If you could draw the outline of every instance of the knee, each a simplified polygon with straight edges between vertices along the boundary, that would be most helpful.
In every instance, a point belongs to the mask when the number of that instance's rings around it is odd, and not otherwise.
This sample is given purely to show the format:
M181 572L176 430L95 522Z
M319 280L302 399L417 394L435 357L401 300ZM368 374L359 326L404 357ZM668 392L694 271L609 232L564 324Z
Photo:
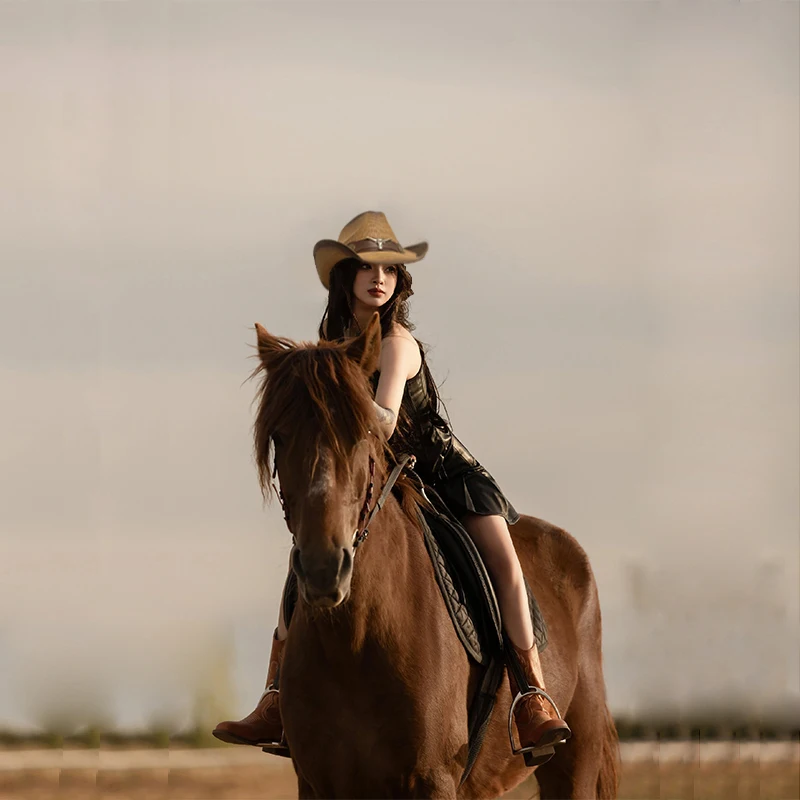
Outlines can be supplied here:
M502 550L492 555L494 556L487 560L487 566L497 587L501 589L515 589L522 585L522 573L516 556Z

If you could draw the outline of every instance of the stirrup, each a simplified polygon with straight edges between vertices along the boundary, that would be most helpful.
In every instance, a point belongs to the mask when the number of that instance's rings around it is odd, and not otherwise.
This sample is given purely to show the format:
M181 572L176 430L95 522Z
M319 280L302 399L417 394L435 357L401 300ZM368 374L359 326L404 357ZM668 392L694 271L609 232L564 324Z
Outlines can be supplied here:
M279 694L279 689L274 688L274 684L270 684L262 693L261 697L259 699L258 703L260 704L263 699L268 695L272 693Z
M291 754L287 743L283 739L282 743L277 743L261 746L262 752L282 757L291 758Z
M539 695L545 698L553 708L556 714L556 717L560 719L561 715L553 699L543 690L537 687L531 686L526 692L518 692L511 705L508 718L508 732L512 752L514 755L527 754L531 754L534 758L538 755L551 755L553 751L553 747L559 744L563 744L565 740L561 740L553 744L549 744L537 747L532 746L528 747L517 747L514 742L513 729L514 718L513 713L519 701L530 695ZM526 763L530 760L526 757Z
M290 758L291 757L288 744L285 739L285 737L283 737L280 742L275 742L261 745L262 752L266 753Z

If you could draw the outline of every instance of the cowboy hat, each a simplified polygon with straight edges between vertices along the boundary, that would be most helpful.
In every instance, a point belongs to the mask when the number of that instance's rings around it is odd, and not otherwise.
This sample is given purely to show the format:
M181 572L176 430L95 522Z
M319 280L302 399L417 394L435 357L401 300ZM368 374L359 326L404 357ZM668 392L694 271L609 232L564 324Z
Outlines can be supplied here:
M345 225L340 234L338 241L327 239L320 240L314 247L313 255L319 277L323 285L328 290L330 273L334 266L342 260L354 258L369 264L407 264L422 260L428 249L428 244L423 242L403 248L398 241L383 212L368 211L358 215Z

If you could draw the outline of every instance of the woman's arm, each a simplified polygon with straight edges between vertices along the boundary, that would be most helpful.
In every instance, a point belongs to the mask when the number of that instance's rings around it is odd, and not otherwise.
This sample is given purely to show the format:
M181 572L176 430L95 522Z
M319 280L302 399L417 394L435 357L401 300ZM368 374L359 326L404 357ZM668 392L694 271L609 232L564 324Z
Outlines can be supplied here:
M374 401L379 423L388 440L395 430L406 382L418 372L421 361L418 345L410 337L391 335L384 338L381 343L380 370L380 377Z

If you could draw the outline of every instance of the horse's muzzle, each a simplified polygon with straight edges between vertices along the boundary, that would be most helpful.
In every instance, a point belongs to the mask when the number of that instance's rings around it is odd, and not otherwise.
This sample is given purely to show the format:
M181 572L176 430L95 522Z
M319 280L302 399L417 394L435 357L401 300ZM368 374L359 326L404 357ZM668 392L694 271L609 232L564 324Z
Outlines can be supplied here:
M295 546L291 558L292 567L298 579L299 588L304 600L311 606L333 608L342 603L349 593L353 564L353 554L351 548L341 548L320 550L312 549L302 550Z

